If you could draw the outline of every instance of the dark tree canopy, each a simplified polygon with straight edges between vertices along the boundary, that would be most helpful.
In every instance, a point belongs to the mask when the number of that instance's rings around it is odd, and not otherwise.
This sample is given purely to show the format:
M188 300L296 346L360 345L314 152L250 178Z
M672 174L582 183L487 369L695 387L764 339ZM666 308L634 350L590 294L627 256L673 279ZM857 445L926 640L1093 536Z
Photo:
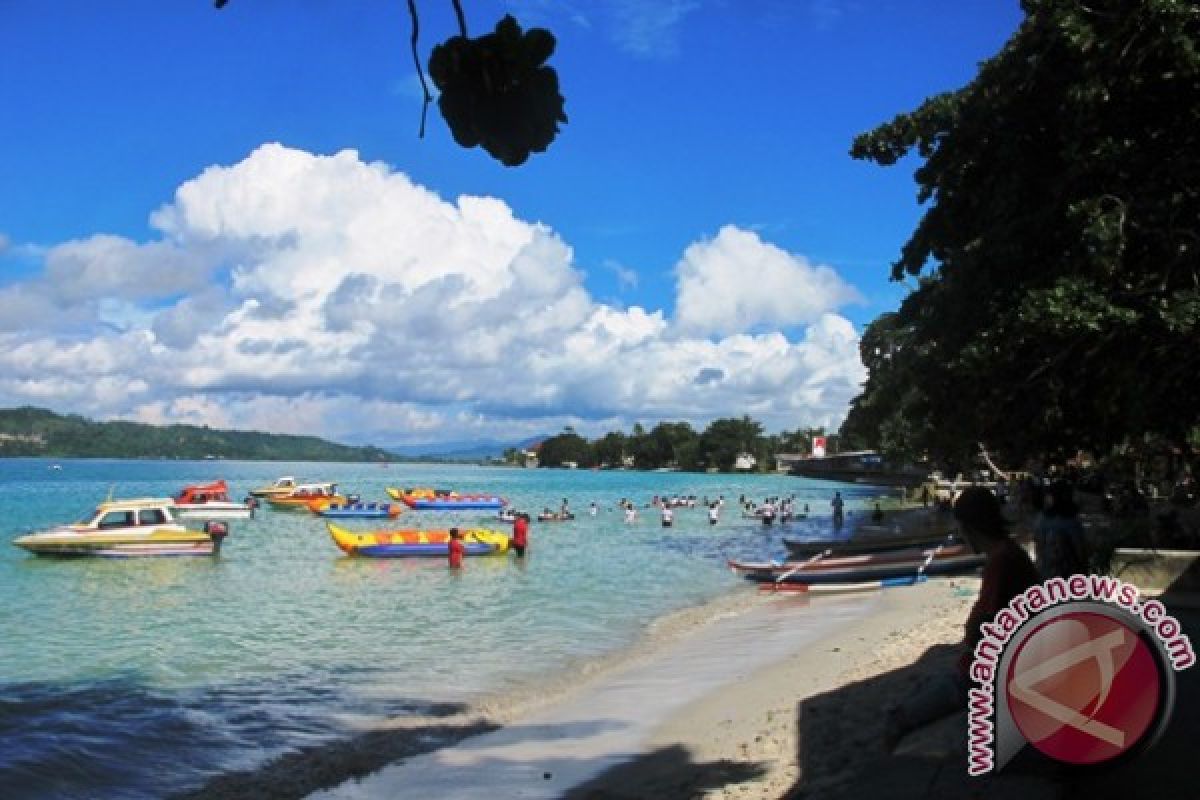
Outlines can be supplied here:
M1025 0L1025 18L1016 33L965 88L936 97L855 140L851 155L889 166L912 152L924 160L915 174L925 213L892 269L892 278L917 280L898 312L883 315L869 326L860 345L870 376L842 431L898 453L955 456L985 439L1014 460L1082 446L1101 451L1152 433L1183 445L1200 420L1197 379L1200 369L1200 8L1194 0Z

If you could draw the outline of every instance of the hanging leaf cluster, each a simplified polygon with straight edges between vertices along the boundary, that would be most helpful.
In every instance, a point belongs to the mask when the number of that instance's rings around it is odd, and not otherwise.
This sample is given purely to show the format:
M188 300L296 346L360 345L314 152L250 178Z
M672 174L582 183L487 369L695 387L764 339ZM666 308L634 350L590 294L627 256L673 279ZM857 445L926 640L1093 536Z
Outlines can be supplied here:
M545 151L559 131L559 124L567 121L556 72L545 63L554 52L556 41L549 31L535 27L523 33L515 18L507 14L496 26L494 32L475 38L455 36L434 48L429 61L430 76L440 92L438 105L457 143L466 148L479 146L508 167L525 163L531 153Z

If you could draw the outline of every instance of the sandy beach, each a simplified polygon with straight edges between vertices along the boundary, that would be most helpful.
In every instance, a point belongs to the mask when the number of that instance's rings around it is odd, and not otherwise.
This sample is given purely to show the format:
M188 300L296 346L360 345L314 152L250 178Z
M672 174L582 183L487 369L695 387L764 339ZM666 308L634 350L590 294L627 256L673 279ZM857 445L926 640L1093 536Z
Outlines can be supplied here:
M697 625L697 609L669 620L622 660L597 668L588 679L549 701L480 711L478 721L500 726L495 730L390 766L369 776L311 795L322 800L401 797L638 798L778 798L797 786L828 786L846 778L853 748L881 747L879 710L892 699L883 695L836 710L837 726L801 726L797 709L822 693L910 664L934 645L956 642L977 586L976 579L957 579L867 594L810 598L742 593L702 610L708 620ZM801 764L801 752L830 754ZM831 709L816 705L805 712L818 716Z

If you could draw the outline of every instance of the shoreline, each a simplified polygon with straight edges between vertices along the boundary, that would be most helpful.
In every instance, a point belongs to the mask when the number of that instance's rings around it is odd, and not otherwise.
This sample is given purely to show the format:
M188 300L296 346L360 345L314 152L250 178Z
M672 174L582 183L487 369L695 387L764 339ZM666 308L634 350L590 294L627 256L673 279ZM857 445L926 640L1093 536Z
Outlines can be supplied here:
M795 704L813 692L829 690L855 678L851 658L864 663L878 663L874 647L862 643L878 637L891 642L896 630L921 631L904 639L912 645L879 669L890 669L914 663L927 645L959 640L967 608L975 593L952 608L948 625L937 626L947 613L926 608L930 600L964 585L978 586L975 578L938 579L919 586L866 594L817 597L766 595L740 585L701 604L676 609L649 622L643 633L627 644L600 655L583 657L565 666L519 676L506 687L485 693L464 703L436 703L434 714L369 721L342 737L283 755L254 768L217 775L198 788L171 795L177 800L319 797L324 798L414 796L369 789L378 776L424 758L431 763L451 752L575 706L625 673L657 663L688 642L702 642L723 626L737 628L750 615L772 609L801 627L827 608L854 604L866 610L846 621L845 631L820 630L800 643L777 650L771 659L750 663L735 651L724 658L723 673L711 677L712 692L690 696L687 702L630 724L639 726L638 739L625 742L619 757L598 761L590 771L575 771L576 784L604 783L606 771L658 773L651 783L679 782L680 762L672 768L636 766L642 754L673 748L697 759L711 759L756 773L728 793L705 794L709 797L776 797L796 782ZM660 687L675 692L689 682L690 660L673 665L677 676ZM716 719L727 697L738 697L744 711ZM572 788L559 782L572 773L559 770L551 798ZM656 796L693 797L657 785L649 790ZM437 796L460 796L458 787L430 786ZM925 516L918 509L902 512L906 522L920 524ZM549 754L530 751L524 757L530 764ZM822 649L824 641L843 640L827 653ZM928 637L934 627L942 632L937 642ZM725 640L707 646L730 646ZM479 785L491 786L492 775Z
M977 578L935 580L903 591L814 598L753 595L723 616L709 614L707 623L652 633L615 663L606 664L567 691L532 706L513 706L488 720L499 727L310 795L315 800L356 800L397 797L602 797L713 798L780 797L804 777L806 784L838 778L838 764L823 765L810 775L800 775L797 705L811 697L898 667L912 665L929 646L959 641L966 610L976 594ZM881 730L877 708L843 709L842 714L861 717L859 730ZM708 605L682 613L703 616Z

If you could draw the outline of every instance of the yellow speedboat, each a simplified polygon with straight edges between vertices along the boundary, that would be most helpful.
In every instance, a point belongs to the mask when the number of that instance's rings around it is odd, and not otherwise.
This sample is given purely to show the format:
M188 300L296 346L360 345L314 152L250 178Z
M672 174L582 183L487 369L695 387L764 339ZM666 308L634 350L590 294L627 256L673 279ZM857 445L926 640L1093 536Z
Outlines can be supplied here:
M227 525L219 522L206 523L203 530L190 530L173 518L171 498L143 498L105 501L80 522L56 527L46 531L28 534L14 539L13 544L38 555L122 557L143 556L208 556L217 554L228 531Z
M298 485L296 479L291 476L284 476L279 478L272 484L260 487L250 490L249 494L254 497L280 497L290 494Z
M314 509L318 510L329 504L345 504L349 500L344 496L338 493L336 484L330 483L299 484L289 493L285 495L268 496L264 499L273 508L280 510L306 510Z

